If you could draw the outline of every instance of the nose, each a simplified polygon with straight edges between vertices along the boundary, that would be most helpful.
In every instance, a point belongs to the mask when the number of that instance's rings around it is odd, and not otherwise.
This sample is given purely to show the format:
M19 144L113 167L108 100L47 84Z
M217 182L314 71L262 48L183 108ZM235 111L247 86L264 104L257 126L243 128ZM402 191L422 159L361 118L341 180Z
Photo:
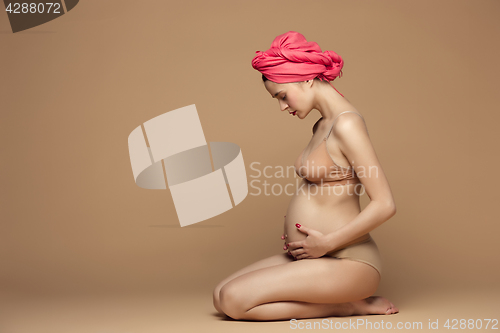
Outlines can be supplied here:
M285 111L288 107L287 103L281 101L281 100L279 101L280 105L281 111Z

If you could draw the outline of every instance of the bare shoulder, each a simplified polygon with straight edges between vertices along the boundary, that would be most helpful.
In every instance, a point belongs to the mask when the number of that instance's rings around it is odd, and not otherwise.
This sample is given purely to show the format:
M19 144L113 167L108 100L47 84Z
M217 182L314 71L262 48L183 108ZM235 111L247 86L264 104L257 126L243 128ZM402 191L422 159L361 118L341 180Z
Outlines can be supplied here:
M365 120L362 114L358 112L347 112L340 115L337 119L334 125L333 131L337 137L343 137L345 138L354 135L359 135L364 132L368 137L369 134Z

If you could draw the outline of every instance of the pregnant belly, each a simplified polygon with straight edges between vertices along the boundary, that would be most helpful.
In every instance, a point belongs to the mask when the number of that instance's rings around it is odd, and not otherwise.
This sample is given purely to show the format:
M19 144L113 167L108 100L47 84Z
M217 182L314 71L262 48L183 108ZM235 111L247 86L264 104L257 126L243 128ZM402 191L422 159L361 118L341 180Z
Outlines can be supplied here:
M330 194L327 198L310 196L306 194L296 193L292 198L288 207L285 218L284 230L287 242L291 242L303 240L308 236L304 233L300 232L295 225L297 223L316 230L326 234L330 233L340 228L355 218L360 213L359 196L337 196ZM368 237L364 235L359 238L348 243L353 243ZM354 185L346 185L346 187Z

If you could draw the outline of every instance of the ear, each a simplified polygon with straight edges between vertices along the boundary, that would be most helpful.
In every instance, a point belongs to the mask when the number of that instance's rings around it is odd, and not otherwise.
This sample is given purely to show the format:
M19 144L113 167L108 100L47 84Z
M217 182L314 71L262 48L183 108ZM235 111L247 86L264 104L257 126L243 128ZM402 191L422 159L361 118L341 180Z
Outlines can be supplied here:
M311 80L301 81L301 82L300 86L303 91L304 91L311 88L314 82L314 81L312 78Z

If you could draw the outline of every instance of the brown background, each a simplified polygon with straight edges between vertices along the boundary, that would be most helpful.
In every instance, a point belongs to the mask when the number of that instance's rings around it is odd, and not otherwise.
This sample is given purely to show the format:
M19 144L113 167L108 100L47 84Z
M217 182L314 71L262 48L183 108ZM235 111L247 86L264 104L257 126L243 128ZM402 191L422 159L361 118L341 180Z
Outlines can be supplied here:
M498 187L499 62L499 1L270 1L86 1L81 1L71 12L43 25L13 35L6 14L0 14L1 112L0 332L124 332L207 331L219 332L290 331L289 322L259 323L226 321L215 315L211 292L217 283L231 273L255 261L282 251L283 219L290 195L248 195L245 201L228 212L189 227L180 228L169 190L143 190L134 183L126 141L131 130L153 117L189 104L196 104L207 141L231 141L241 146L250 182L256 174L250 166L254 161L274 168L290 166L311 137L311 127L321 115L315 110L304 121L281 112L264 88L259 73L250 66L256 50L265 51L276 36L294 29L326 50L336 51L345 60L344 76L333 83L365 117L374 146L391 185L398 210L396 215L372 233L384 257L384 276L376 295L386 296L400 308L400 314L391 317L369 316L369 321L422 321L427 328L428 320L464 319L500 318L495 298L500 295ZM292 173L289 178L255 178L273 184L296 183ZM365 194L363 208L369 200Z

